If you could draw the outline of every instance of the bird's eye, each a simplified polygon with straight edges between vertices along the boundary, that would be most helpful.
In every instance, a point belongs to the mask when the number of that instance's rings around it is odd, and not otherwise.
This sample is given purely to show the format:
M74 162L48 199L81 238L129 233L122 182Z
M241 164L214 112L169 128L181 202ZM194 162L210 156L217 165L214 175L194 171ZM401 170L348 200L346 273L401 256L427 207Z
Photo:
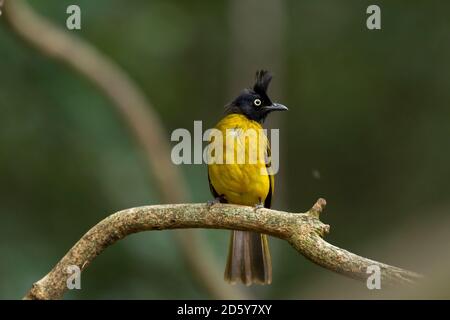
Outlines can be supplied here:
M261 104L261 100L259 99L255 99L254 102L255 107L256 106L260 106Z

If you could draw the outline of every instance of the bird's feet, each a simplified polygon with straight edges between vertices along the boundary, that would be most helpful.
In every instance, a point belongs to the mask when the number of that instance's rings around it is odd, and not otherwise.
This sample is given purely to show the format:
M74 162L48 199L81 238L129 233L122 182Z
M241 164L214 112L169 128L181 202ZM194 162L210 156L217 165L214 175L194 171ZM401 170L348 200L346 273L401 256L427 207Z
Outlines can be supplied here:
M224 202L225 198L222 196L220 196L213 199L214 200L209 200L207 203L207 205L209 208L216 204Z
M264 204L263 203L259 203L254 206L254 211L256 212L260 209L264 208Z

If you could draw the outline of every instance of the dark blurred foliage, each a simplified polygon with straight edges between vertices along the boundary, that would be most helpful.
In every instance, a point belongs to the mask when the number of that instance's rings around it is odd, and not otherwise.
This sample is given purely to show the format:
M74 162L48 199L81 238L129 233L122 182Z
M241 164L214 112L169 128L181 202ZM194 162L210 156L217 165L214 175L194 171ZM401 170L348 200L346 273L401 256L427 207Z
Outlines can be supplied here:
M305 1L284 1L285 25L282 62L283 85L274 99L290 107L289 114L278 115L285 152L281 158L283 202L275 203L275 208L296 211L306 211L320 195L330 203L322 218L331 225L330 242L369 257L417 270L409 255L418 254L411 243L392 247L385 241L410 225L420 224L424 218L438 221L448 214L450 185L450 124L450 3L443 1L376 1L382 10L382 31L368 31L365 26L367 1ZM145 160L119 117L107 101L90 83L64 66L41 55L17 38L0 18L0 298L20 298L34 281L42 277L89 228L108 214L127 207L158 203L157 190L148 178ZM204 120L204 127L211 127L222 115L224 106L236 94L229 89L236 77L251 85L253 74L232 74L228 73L231 52L239 58L239 47L231 48L229 1L137 0L132 1L102 0L90 1L36 0L30 2L36 10L64 28L68 4L79 4L82 11L82 31L74 31L123 67L144 91L159 113L169 134L177 127L192 129L194 120ZM207 298L208 294L193 280L179 254L170 231L136 234L108 249L83 273L82 290L68 293L70 298ZM273 239L274 283L269 287L249 289L261 297L282 298L315 296L314 289L317 281L339 282L338 291L354 283L308 262L284 242ZM191 189L192 201L203 202L210 199L205 165L182 166ZM220 263L225 260L228 231L204 231ZM421 243L431 236L420 232L407 237ZM434 249L423 244L419 250L428 251Z

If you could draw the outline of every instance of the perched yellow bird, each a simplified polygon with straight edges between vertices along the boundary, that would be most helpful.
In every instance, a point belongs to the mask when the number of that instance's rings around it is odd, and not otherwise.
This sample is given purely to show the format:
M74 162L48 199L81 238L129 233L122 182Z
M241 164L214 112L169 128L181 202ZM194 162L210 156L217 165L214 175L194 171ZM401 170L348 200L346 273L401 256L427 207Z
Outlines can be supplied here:
M227 115L214 127L221 132L223 137L223 147L222 162L213 162L208 164L208 176L211 192L215 198L214 202L218 202L270 208L274 191L274 174L270 169L270 146L267 138L262 129L262 125L268 114L274 111L283 111L288 110L285 106L271 101L267 94L267 90L272 77L270 73L262 70L257 72L256 81L252 89L246 89L234 100L227 107ZM248 286L253 283L264 284L270 284L272 279L272 270L270 254L267 236L252 232L240 231L232 231L227 262L224 279L232 284L240 281Z

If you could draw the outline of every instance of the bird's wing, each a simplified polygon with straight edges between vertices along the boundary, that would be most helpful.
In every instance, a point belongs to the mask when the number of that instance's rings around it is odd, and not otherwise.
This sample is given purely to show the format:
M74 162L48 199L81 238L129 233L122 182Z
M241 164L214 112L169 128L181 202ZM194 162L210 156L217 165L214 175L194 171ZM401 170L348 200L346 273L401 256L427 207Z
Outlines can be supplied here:
M275 181L274 179L274 175L271 168L271 151L269 142L267 142L267 147L265 155L266 159L265 160L266 165L266 169L268 173L269 181L269 190L264 202L264 207L266 208L270 208L272 203L272 199L274 192L274 185Z

